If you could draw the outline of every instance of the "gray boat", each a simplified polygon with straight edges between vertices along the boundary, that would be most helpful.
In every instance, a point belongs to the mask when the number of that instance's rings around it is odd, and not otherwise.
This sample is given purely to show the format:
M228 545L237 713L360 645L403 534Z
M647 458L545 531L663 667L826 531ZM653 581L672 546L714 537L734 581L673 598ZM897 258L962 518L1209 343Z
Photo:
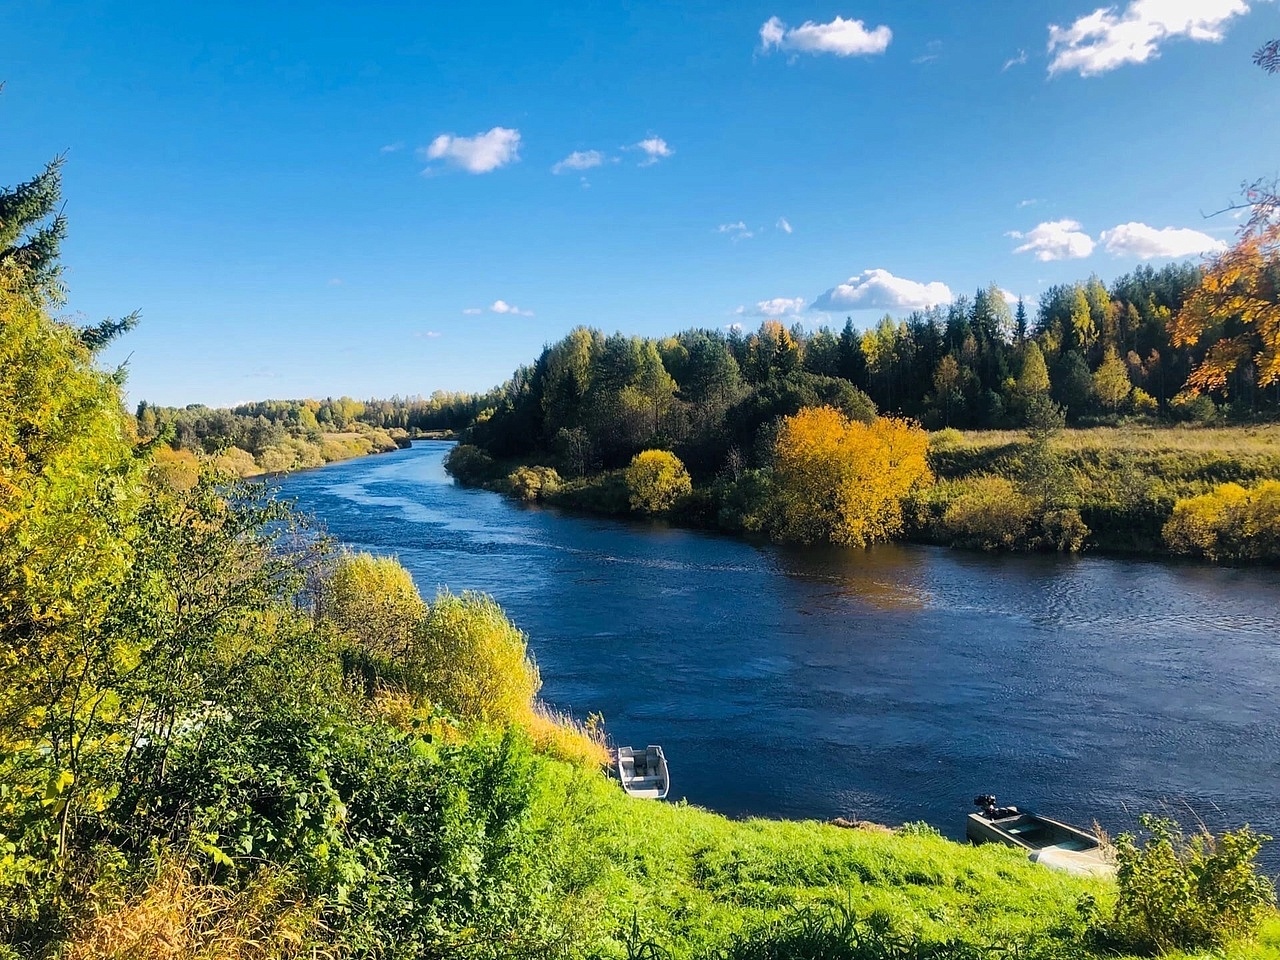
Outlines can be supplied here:
M617 772L623 789L630 796L649 799L665 799L669 793L670 779L668 765L661 746L650 745L646 748L619 747L617 751Z
M1010 807L997 807L994 796L986 795L975 798L974 802L980 809L980 813L972 813L967 816L966 835L972 843L999 843L1026 851L1031 860L1051 868L1074 874L1102 876L1113 875L1115 867L1105 856L1101 841L1093 834L1053 819Z

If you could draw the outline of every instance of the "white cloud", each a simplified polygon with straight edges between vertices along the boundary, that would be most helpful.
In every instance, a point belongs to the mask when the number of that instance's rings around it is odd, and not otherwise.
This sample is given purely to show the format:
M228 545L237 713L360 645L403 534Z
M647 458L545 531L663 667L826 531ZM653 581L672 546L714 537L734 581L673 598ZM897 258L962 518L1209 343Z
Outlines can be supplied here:
M881 54L888 48L893 36L891 29L883 24L869 31L863 21L836 16L830 23L820 24L809 20L799 27L791 28L774 15L760 29L761 50L767 53L774 48L794 54L806 53L815 54L828 53L843 57Z
M1016 66L1025 65L1028 61L1028 56L1026 50L1019 50L1017 56L1011 58L1005 62L1002 68L1002 72L1005 72Z
M581 171L601 166L605 161L605 156L601 151L595 150L574 151L569 156L553 165L551 169L552 173L557 175L567 171Z
M951 290L942 282L922 283L897 277L884 269L871 269L825 292L814 303L811 309L829 312L858 310L907 311L950 303L954 298Z
M776 227L780 230L789 235L793 233L793 227L785 217L780 217L777 222Z
M419 332L414 334L414 337L420 339L437 339L442 337L442 333L438 331L428 330L429 331Z
M1027 241L1015 249L1014 253L1033 253L1038 261L1045 262L1085 258L1091 255L1096 245L1092 238L1082 231L1082 225L1075 220L1065 219L1042 223L1026 234L1014 231L1007 234L1010 238Z
M471 137L459 137L452 134L443 134L436 137L428 147L418 150L421 158L428 161L442 160L475 175L491 172L510 163L518 161L521 136L518 130L501 127L494 127L486 133L481 133Z
M494 302L490 307L490 312L498 314L530 317L534 316L533 311L523 310L501 299Z
M753 238L755 235L755 231L750 230L742 220L735 223L720 224L716 229L716 233L727 235L734 241Z
M1118 257L1133 257L1143 260L1158 258L1179 258L1226 249L1226 244L1206 234L1190 229L1169 228L1159 229L1138 222L1130 222L1102 232L1101 241L1109 254Z
M1131 0L1121 13L1116 6L1100 8L1067 27L1051 25L1048 48L1052 57L1049 74L1074 71L1085 77L1101 74L1129 63L1144 63L1159 56L1159 45L1173 38L1215 42L1223 39L1226 25L1234 18L1249 12L1249 0Z
M462 311L463 315L468 315L472 316L481 315L484 311L480 308L467 308Z
M657 163L661 160L671 157L675 152L663 138L651 136L635 144L630 148L640 150L647 155L640 166L648 166Z
M758 316L770 319L780 319L790 315L797 315L803 312L807 305L807 300L801 297L791 298L780 297L758 302L753 313Z
M403 141L398 141L396 142L387 144L381 147L380 152L384 154L398 152L404 149L405 145Z
M1031 198L1033 199L1025 199L1018 202L1017 207L1021 209L1035 205L1040 202L1038 199Z

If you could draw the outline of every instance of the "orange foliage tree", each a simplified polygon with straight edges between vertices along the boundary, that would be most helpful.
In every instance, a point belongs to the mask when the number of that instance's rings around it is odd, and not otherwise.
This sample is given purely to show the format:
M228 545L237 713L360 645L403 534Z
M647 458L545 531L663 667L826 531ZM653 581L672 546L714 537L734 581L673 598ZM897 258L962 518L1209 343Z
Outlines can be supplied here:
M1264 388L1280 382L1280 200L1274 190L1255 186L1247 194L1252 213L1233 247L1209 260L1201 283L1170 324L1174 345L1182 347L1209 344L1203 359L1192 372L1186 386L1193 394L1227 389L1231 376L1252 366L1258 386Z
M776 533L780 538L805 543L828 541L837 544L859 546L889 540L901 532L903 521L902 500L912 491L933 481L926 459L928 436L915 422L882 417L869 424L850 420L833 407L806 408L783 421L775 444L774 477L777 494Z

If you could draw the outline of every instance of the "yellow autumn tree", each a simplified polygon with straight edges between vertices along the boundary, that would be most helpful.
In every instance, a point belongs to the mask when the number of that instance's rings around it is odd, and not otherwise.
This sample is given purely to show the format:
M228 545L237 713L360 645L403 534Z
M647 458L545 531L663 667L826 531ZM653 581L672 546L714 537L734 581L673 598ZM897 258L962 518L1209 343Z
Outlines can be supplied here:
M1252 365L1258 386L1265 388L1280 381L1280 200L1273 190L1259 190L1250 194L1253 212L1233 247L1209 259L1202 279L1171 324L1173 343L1180 347L1208 346L1204 356L1187 381L1187 388L1195 393L1225 390L1236 371Z
M503 726L528 720L534 708L534 699L541 685L538 669L528 654L526 636L510 622L496 602L486 595L470 592L458 596L446 592L439 595L431 607L421 632L417 656L427 691L434 701L462 721Z
M405 661L412 656L416 636L427 613L427 606L422 599L409 572L395 558L374 556L367 553L349 553L340 557L321 592L320 611L323 617L372 653Z
M869 424L851 420L832 407L806 408L783 421L775 445L774 473L777 501L776 535L783 539L804 543L823 542L859 546L890 540L901 532L903 522L902 501L910 492L933 481L926 459L928 436L915 422L881 417Z
M632 510L650 514L664 513L669 510L683 497L688 495L692 489L691 478L684 465L675 454L660 450L646 450L635 456L625 472L624 478Z

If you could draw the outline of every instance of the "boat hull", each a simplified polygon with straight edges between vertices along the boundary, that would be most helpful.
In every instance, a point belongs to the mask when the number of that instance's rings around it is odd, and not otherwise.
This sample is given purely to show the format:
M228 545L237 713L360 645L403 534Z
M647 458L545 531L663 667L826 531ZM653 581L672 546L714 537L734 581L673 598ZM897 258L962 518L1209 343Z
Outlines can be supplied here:
M1049 868L1078 875L1106 876L1114 874L1114 865L1104 856L1100 841L1093 834L1049 818L1027 813L1020 813L1013 816L992 820L977 814L968 814L965 833L972 843L996 843L1023 850L1031 860Z
M616 770L623 789L630 796L643 799L665 799L669 793L670 777L666 759L660 746L651 745L643 749L624 747L618 749L616 757Z

